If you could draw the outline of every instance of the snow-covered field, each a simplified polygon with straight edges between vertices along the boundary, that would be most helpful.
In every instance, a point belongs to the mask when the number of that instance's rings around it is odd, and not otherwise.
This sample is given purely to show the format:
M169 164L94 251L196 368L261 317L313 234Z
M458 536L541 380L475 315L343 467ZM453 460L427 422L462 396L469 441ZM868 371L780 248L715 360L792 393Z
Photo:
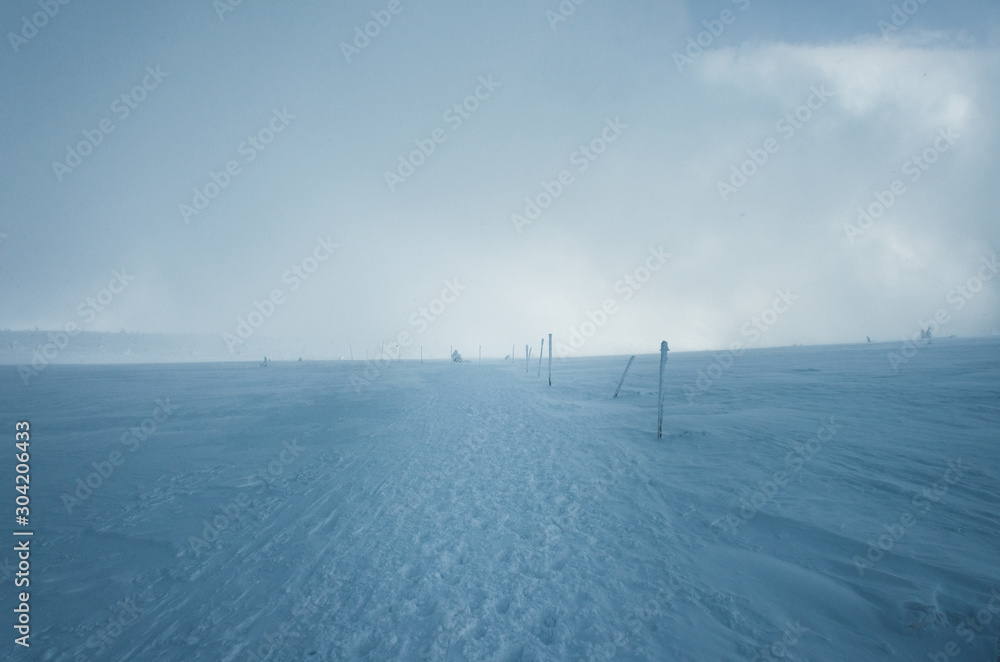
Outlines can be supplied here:
M13 448L15 419L32 423L32 647L15 658L47 660L825 660L995 660L1000 629L1000 341L936 340L894 372L886 355L894 345L799 347L748 352L696 385L715 360L712 353L670 353L663 439L656 439L657 356L638 356L618 399L611 398L627 357L556 360L551 388L523 363L393 363L357 392L350 381L365 369L361 362L49 366L25 388L14 366L0 366L0 421ZM3 556L3 610L12 613L14 552ZM11 510L14 450L0 454Z

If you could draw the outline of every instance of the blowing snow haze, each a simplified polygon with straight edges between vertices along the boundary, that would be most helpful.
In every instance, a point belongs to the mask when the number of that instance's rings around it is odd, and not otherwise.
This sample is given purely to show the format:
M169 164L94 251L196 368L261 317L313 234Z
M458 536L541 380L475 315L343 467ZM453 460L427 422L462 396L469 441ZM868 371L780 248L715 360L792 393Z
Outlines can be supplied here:
M758 2L754 0L621 4L590 1L510 2L495 6L382 0L364 4L237 2L142 4L16 0L0 9L6 53L0 60L2 99L0 267L4 298L0 328L203 335L232 356L295 355L317 358L376 356L382 342L400 347L404 358L447 357L451 348L503 358L513 343L552 334L576 355L654 352L663 337L677 350L877 341L896 342L934 324L938 335L993 335L1000 327L996 282L1000 11L995 2Z
M996 558L1000 471L1000 225L997 220L1000 167L1000 5L994 0L669 1L544 0L483 3L383 0L365 2L8 0L0 10L0 196L0 431L9 546L0 557L0 609L9 615L2 659L56 662L643 660L999 660L1000 568Z

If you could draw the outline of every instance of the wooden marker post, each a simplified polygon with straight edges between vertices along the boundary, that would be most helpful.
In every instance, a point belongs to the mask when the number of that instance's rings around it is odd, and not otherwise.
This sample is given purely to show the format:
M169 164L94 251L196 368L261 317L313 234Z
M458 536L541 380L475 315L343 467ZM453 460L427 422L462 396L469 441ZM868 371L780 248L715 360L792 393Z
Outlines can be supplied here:
M617 398L621 387L634 360L635 356L633 354L630 358L624 371L614 395L613 398Z
M667 361L667 355L669 350L667 341L662 341L660 351L659 387L658 410L658 438L662 438L663 404L663 392L664 372Z
M549 386L553 385L552 384L552 335L551 332L548 336L549 343L548 360L548 378Z
M544 337L541 341L541 345L539 357L538 369L538 373L536 378L540 378L540 373L542 362L543 355L544 351Z

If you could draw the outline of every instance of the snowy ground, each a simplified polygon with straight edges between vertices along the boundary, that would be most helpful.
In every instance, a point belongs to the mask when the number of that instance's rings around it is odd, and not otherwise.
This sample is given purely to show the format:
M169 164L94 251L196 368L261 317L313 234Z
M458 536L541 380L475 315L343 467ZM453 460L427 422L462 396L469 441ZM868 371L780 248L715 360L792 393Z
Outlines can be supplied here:
M49 366L26 388L12 366L0 366L0 423L13 447L15 419L32 421L33 633L30 653L4 642L13 659L68 660L768 660L995 660L1000 620L1000 560L1000 341L936 340L894 373L886 357L889 345L760 350L744 354L693 399L683 391L714 363L712 353L670 354L664 440L656 440L656 356L639 356L617 401L611 398L627 357L556 361L552 388L521 364L394 363L358 392L350 384L362 363L318 363ZM0 607L11 613L13 554L6 552ZM13 451L2 454L3 476L13 477Z

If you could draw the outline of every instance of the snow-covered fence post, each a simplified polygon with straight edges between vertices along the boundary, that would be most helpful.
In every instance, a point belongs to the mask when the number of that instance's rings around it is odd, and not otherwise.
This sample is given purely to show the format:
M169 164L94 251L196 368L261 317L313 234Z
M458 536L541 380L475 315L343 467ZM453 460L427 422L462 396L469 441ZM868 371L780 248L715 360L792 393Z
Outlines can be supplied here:
M542 362L543 355L544 351L544 337L541 341L541 345L539 357L538 372L536 378L540 378L540 373Z
M621 387L634 360L635 356L633 354L630 358L624 371L614 395L613 398L617 398Z
M663 382L664 372L667 361L667 355L669 350L667 341L661 341L660 356L659 382L658 405L658 438L662 438L663 404Z
M549 386L553 385L552 384L552 335L551 332L548 336L549 343L548 358L548 376Z

